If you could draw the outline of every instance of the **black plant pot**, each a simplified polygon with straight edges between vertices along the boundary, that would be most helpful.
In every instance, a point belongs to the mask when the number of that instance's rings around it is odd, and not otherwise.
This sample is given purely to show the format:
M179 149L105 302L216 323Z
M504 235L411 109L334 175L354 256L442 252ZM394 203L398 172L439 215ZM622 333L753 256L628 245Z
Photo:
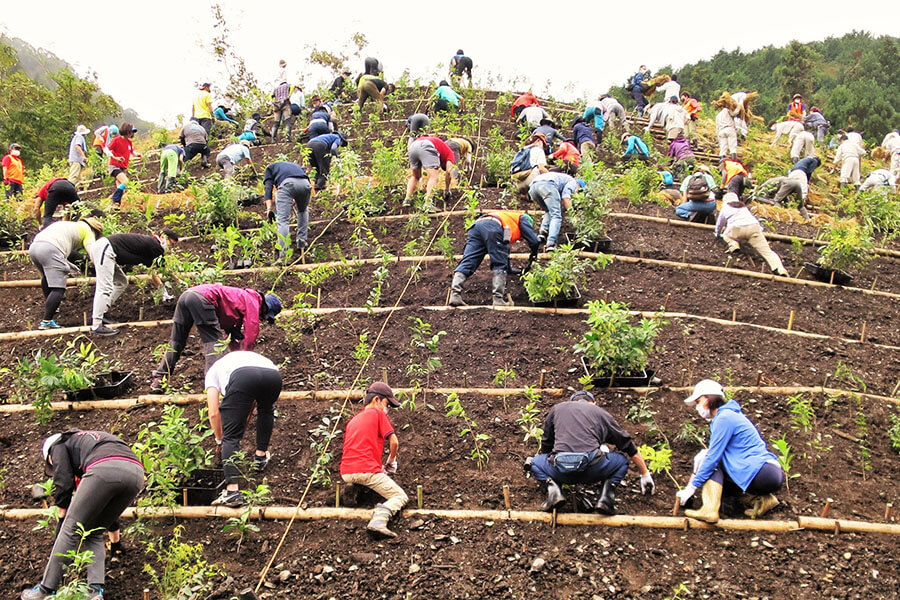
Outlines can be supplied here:
M606 253L610 251L612 239L607 236L597 240L585 241L577 241L574 235L566 233L566 240L577 249L589 252L600 253Z
M96 378L95 385L89 388L73 391L66 391L65 396L67 401L79 401L99 399L110 399L118 397L130 389L133 384L133 371L122 372L112 371L111 372L99 374Z
M825 268L813 263L807 262L804 265L804 269L816 279L823 282L841 286L850 284L853 280L852 276L840 270L834 270Z
M215 469L201 468L193 471L190 476L180 488L182 495L179 500L190 506L208 506L216 499L225 485L223 469Z
M533 306L537 307L560 308L574 308L580 306L582 300L582 296L578 288L574 287L574 293L570 296L560 296L549 301L533 302Z
M642 387L647 386L654 382L654 386L662 382L653 376L655 371L651 369L645 369L641 374L616 375L610 377L592 378L591 382L595 388L633 387ZM585 357L581 356L580 360L585 373L591 375L587 365Z

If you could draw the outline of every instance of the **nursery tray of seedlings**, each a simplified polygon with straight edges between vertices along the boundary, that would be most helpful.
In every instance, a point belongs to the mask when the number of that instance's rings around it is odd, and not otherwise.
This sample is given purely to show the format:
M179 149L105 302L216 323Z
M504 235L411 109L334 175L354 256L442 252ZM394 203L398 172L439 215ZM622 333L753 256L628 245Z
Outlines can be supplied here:
M592 385L597 388L636 387L640 387L649 385L656 380L655 385L661 383L658 379L654 377L655 370L651 369L645 369L642 373L638 374L618 375L614 375L610 377L593 377L591 381ZM585 373L591 375L584 356L581 356L580 361Z
M843 271L824 268L813 263L807 262L804 265L804 269L816 279L826 283L832 283L835 285L848 285L853 281L853 277Z
M65 396L67 401L79 401L99 399L110 399L118 397L130 390L133 384L133 371L112 371L107 373L102 373L97 376L95 381L95 385L89 388L73 391L66 391Z
M612 240L609 236L596 240L577 240L571 233L566 233L566 238L569 243L573 245L577 249L589 252L602 253L610 252Z
M224 485L224 473L223 469L215 469L201 468L193 471L188 479L181 488L183 499L186 505L193 506L208 506L216 499Z
M575 308L581 305L583 298L581 292L576 286L571 294L567 296L563 295L548 301L534 301L532 304L537 307L562 308Z

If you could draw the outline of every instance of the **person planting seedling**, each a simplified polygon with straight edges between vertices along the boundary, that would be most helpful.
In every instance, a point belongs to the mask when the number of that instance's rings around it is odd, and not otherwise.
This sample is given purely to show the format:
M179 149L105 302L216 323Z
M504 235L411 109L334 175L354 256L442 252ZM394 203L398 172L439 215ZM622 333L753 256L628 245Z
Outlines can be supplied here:
M431 200L434 188L437 183L440 169L445 171L445 198L449 197L449 192L453 178L453 170L450 166L456 164L456 157L452 148L442 139L431 136L423 136L416 139L410 143L408 149L410 167L412 171L407 183L407 192L402 206L410 206L412 202L412 196L419 184L423 169L427 177L424 210L428 212L433 212L437 210Z
M468 230L466 244L462 259L454 271L449 302L449 306L462 306L466 305L461 296L464 283L476 270L486 254L490 254L490 263L493 276L493 284L492 289L494 306L506 306L506 288L508 273L522 273L512 268L509 260L510 246L523 237L533 253L528 265L537 257L540 241L534 230L534 223L532 217L526 213L514 211L490 211L481 215Z
M616 489L627 473L629 459L639 468L641 492L645 494L653 494L655 484L642 455L634 443L631 435L622 429L608 412L595 403L595 398L590 392L580 391L573 394L569 400L556 404L545 417L539 453L526 459L525 468L544 486L546 498L540 509L549 512L566 500L559 484L592 484L602 482L602 494L595 508L602 514L615 515ZM612 446L621 452L609 451L608 446Z
M751 506L744 513L751 518L758 518L779 504L774 494L784 485L785 475L775 455L769 452L757 429L744 414L736 401L727 399L723 387L717 381L706 379L695 384L691 395L683 401L695 409L699 415L710 422L710 437L708 449L702 450L694 457L694 471L690 483L676 494L682 507L701 488L702 506L699 510L685 510L686 516L710 523L718 522L722 496L738 496Z

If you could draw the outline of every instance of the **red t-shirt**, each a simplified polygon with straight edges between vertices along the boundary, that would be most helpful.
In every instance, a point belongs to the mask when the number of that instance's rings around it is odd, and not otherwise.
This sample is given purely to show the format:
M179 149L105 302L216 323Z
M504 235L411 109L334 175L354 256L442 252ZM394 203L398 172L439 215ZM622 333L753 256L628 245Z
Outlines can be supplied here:
M346 426L340 468L340 474L367 473L378 473L383 471L382 460L385 439L394 433L394 429L388 417L382 410L375 408L366 408L351 419Z
M455 163L455 155L453 151L444 141L439 138L431 136L424 136L417 139L430 141L435 147L439 154L440 164L442 169L446 169L447 163Z
M54 178L45 183L43 187L38 191L37 196L42 200L46 201L49 191L49 187L56 182L61 180L65 180L65 178Z
M131 140L123 136L117 136L107 145L112 156L109 163L112 166L124 169L128 168L130 158L133 150L133 146ZM114 157L123 157L124 161L117 161Z

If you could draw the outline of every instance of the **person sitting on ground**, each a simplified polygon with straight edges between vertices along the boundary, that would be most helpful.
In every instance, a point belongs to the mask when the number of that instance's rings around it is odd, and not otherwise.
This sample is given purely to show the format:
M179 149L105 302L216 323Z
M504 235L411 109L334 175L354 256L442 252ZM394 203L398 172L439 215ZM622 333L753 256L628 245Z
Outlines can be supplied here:
M126 122L119 128L120 134L111 140L106 149L109 156L108 172L117 185L111 197L112 202L116 205L120 205L129 181L128 174L128 168L131 156L139 157L143 156L133 148L132 139L137 131L131 123Z
M676 215L684 219L695 221L706 222L708 217L714 214L716 209L715 191L717 187L714 179L705 165L701 165L698 170L684 180L680 190L686 201L674 208Z
M262 123L262 118L259 112L254 112L251 117L245 121L244 130L239 136L238 142L246 140L251 142L254 146L258 145L262 142L258 137L260 134L271 137L271 135L265 128Z
M310 151L309 155L309 159L311 166L315 167L316 171L314 186L314 190L318 192L325 189L330 171L332 157L339 156L339 147L347 145L347 139L340 133L328 133L314 137L306 144Z
M471 58L465 55L462 49L459 49L456 54L451 59L450 63L451 75L454 75L460 79L464 74L467 78L469 86L471 86L472 80L472 76L473 62Z
M801 131L794 136L790 152L790 159L794 164L801 159L813 156L815 155L815 139L812 133L805 131Z
M548 513L566 500L559 485L570 485L603 483L601 497L594 508L603 515L615 515L616 489L626 476L629 458L639 470L641 492L648 495L654 492L655 484L644 459L629 433L622 429L611 415L597 404L593 394L587 391L577 391L568 400L558 403L551 408L543 423L543 433L538 454L526 460L525 467L546 490L546 499L540 508Z
M583 156L596 149L597 142L594 133L594 129L580 117L577 117L573 124L573 142L579 149Z
M524 126L529 130L533 130L540 126L542 120L550 118L548 114L541 106L535 105L524 107L518 114L516 118L516 122Z
M33 215L41 225L42 230L55 221L54 214L59 206L68 206L80 201L75 185L64 178L54 178L45 183L36 194ZM41 209L43 204L43 218Z
M430 125L430 119L426 113L416 113L407 117L406 128L412 138L417 137L425 131Z
M636 135L626 133L622 135L621 142L625 149L621 159L626 162L637 159L648 163L650 159L649 148L642 138Z
M727 92L723 92L722 96L712 104L718 111L716 119L715 118L717 137L719 141L719 156L724 159L727 156L735 160L737 156L737 132L735 119L740 113L740 107L731 97Z
M208 136L211 130L213 122L213 100L210 91L210 83L202 83L194 99L192 108L191 119L199 123L205 130Z
M290 99L291 87L286 81L282 81L274 90L272 94L272 104L274 111L274 123L272 127L272 141L277 142L278 131L283 123L286 129L286 141L291 142L293 124L295 119L292 113Z
M184 149L184 163L188 162L197 155L201 155L201 167L206 168L211 166L209 160L211 152L208 142L208 132L195 120L191 119L185 123L180 132L179 139Z
M646 87L646 82L650 77L649 71L645 65L641 65L637 73L632 76L628 89L636 103L635 111L637 115L641 115L649 102L645 96L644 91Z
M732 253L740 249L740 242L748 242L760 255L766 262L772 271L777 275L787 277L788 273L784 267L780 258L770 247L762 231L759 221L735 193L729 192L725 194L715 229L715 237L721 237L728 245L725 253Z
M183 147L177 144L168 144L162 150L160 156L160 170L157 185L157 193L162 194L174 191L176 179L182 168L183 168L185 152Z
M860 187L859 191L866 191L872 189L882 189L887 188L891 193L896 192L897 188L897 177L887 169L882 168L871 172Z
M507 306L506 293L507 274L518 272L511 267L509 257L511 246L522 238L529 246L533 256L537 255L540 240L534 230L534 223L532 217L526 213L515 211L487 211L479 216L468 229L466 243L462 258L454 271L449 300L449 306L466 306L461 296L465 282L477 269L487 253L490 257L490 267L493 275L492 284L493 306Z
M711 421L709 448L700 451L694 458L694 472L689 484L676 494L683 507L697 490L701 489L702 507L697 510L685 510L685 516L710 523L717 523L723 495L739 497L749 495L753 504L744 513L751 518L760 518L780 503L774 495L785 483L785 475L775 455L768 451L766 444L755 427L743 413L739 404L734 400L727 400L724 390L718 382L707 379L697 383L685 403L694 408L703 419Z
M861 159L866 153L865 149L854 139L850 139L849 134L838 147L834 157L833 163L835 166L840 165L840 187L844 187L848 185L852 185L856 187L860 186L860 167Z
M791 141L794 135L803 131L803 126L801 122L797 121L784 121L773 123L770 128L770 129L776 133L770 145L771 146L775 147L782 136L786 136L789 142Z
M129 280L122 268L140 265L152 268L158 259L163 256L170 246L176 245L180 237L171 230L165 230L161 235L147 235L131 233L114 234L99 238L92 246L90 252L96 275L92 314L92 326L90 331L91 335L109 336L116 335L118 331L107 326L113 322L107 313L126 289ZM157 288L163 287L163 282L155 270L151 270L150 281ZM163 297L169 299L168 291L163 288Z
M341 460L339 468L342 480L347 484L364 486L371 489L384 498L384 502L377 504L366 528L372 536L393 538L397 535L387 527L392 517L398 513L408 501L408 496L390 476L397 474L398 464L399 439L387 413L389 407L398 408L400 404L389 386L382 382L374 382L367 388L364 401L366 406L347 423L344 434ZM385 439L389 442L389 454L386 462L382 464Z
M821 160L817 157L810 157L799 160L788 172L788 177L797 181L801 185L802 199L799 208L799 212L804 219L810 219L805 205L809 195L809 187L813 173L821 164Z
M408 179L406 194L402 205L407 207L412 205L412 196L417 189L424 169L427 178L426 182L425 201L423 208L426 212L435 212L437 209L431 200L434 188L438 180L439 170L443 170L445 174L445 186L444 195L448 198L454 171L450 166L455 164L456 159L453 151L444 140L433 136L423 136L416 139L410 143L408 150L410 167L412 171Z
M547 142L547 146L544 151L548 153L557 146L557 142L564 142L565 138L559 132L556 127L556 124L550 119L542 119L539 126L535 128L532 134L539 133L543 134Z
M166 354L154 372L150 388L152 393L159 394L164 393L163 378L171 382L175 367L185 347L191 330L195 324L202 344L205 361L205 374L221 356L218 345L228 341L228 350L254 350L258 336L261 321L267 320L269 324L274 324L275 318L282 310L281 300L273 294L264 294L252 288L240 288L218 284L202 284L188 288L180 295L175 306L172 328Z
M252 462L252 470L257 473L264 471L271 457L269 446L274 424L274 405L282 390L282 377L277 366L269 359L255 352L235 351L227 354L213 364L205 375L205 389L210 427L213 432L224 470L225 488L211 504L232 507L242 506L246 503L239 487L239 470L234 460L252 413L256 409L256 442Z
M394 85L386 83L382 78L365 74L360 76L357 82L358 104L360 111L364 106L367 100L371 99L375 105L375 110L380 119L383 112L387 107L385 103L385 98L387 94L394 91Z
M435 112L444 112L452 110L455 112L463 112L465 109L465 99L451 87L446 80L441 80L433 95L434 100L433 105Z
M370 75L378 77L382 77L384 72L383 66L380 60L374 57L366 57L364 60L364 68L363 75Z
M689 92L682 90L680 97L682 102L682 105L688 115L688 118L685 123L685 137L689 140L693 140L695 136L696 124L699 118L701 107L700 102L695 98L691 96Z
M41 450L46 473L52 474L54 503L61 519L50 556L39 585L21 592L20 600L41 600L54 597L56 591L66 580L65 574L72 562L71 553L82 551L91 554L84 574L89 591L89 600L102 600L105 589L105 563L106 547L103 533L108 532L118 540L119 517L144 488L145 480L144 468L130 447L121 439L107 432L72 429L65 432L53 434L44 440ZM111 551L121 550L121 542L113 542Z
M341 97L345 90L345 82L351 77L352 73L349 69L344 68L338 76L333 81L328 90L337 97Z
M534 133L520 151L514 156L511 167L511 175L519 194L526 194L532 181L539 175L548 172L547 160L545 152L546 145L546 139L542 133Z
M223 170L225 179L231 179L234 175L236 166L246 162L253 170L253 164L250 150L251 142L243 140L239 143L230 144L222 149L217 155L216 160L216 164Z
M670 141L683 136L689 116L687 112L681 104L677 96L671 96L666 110L664 126L666 131L666 139Z
M811 107L808 115L803 118L803 123L807 130L816 131L816 139L819 144L824 144L825 138L827 134L830 124L821 112L819 108L815 107Z
M511 116L518 118L522 110L530 106L540 106L540 103L537 97L530 92L526 92L517 97L513 103L510 112Z
M784 201L792 196L796 198L796 204L799 208L803 208L803 189L799 180L795 178L784 176L778 176L767 180L757 187L753 192L752 199L759 202L779 206L785 206Z
M294 249L297 254L302 254L308 246L309 218L308 206L311 194L311 188L307 172L297 163L285 161L271 163L264 172L264 198L269 222L276 221L277 227L279 261L285 259L290 241L290 221L295 208L297 213L296 239Z
M671 141L667 154L672 160L674 178L681 180L695 168L695 155L687 139L683 136L679 136Z
M559 159L561 163L559 167L551 168L551 171L563 172L572 176L576 175L581 163L581 154L577 147L569 141L565 141L560 144L558 148L554 153L549 156L551 160Z
M605 122L605 129L615 127L620 129L625 127L626 123L626 115L625 110L621 103L615 98L606 93L600 96L599 101L602 108Z
M44 306L42 319L38 326L39 330L56 329L62 327L54 319L65 294L69 273L80 273L80 269L69 261L81 248L93 259L91 249L97 238L103 236L103 228L99 218L90 216L77 221L61 221L50 224L36 234L28 250L30 259L40 272L41 278L41 287L44 298Z
M529 187L529 198L544 211L539 236L546 241L545 252L555 251L562 223L562 208L571 211L573 194L585 188L585 181L581 179L576 179L566 173L549 172L537 176Z

